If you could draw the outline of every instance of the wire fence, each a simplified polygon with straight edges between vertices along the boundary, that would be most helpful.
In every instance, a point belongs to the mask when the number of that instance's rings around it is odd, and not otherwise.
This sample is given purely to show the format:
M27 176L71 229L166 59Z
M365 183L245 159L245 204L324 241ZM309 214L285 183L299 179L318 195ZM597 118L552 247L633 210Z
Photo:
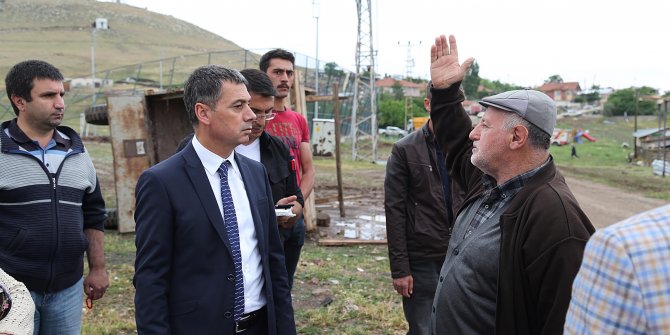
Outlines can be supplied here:
M65 97L66 109L65 123L72 126L78 125L81 115L88 106L106 103L106 94L143 94L147 91L161 92L182 88L185 80L195 68L208 64L218 64L232 69L258 68L261 55L271 49L263 49L241 50L217 51L171 57L98 71L93 74L64 74L66 78L65 85L67 93ZM352 124L351 120L355 80L355 73L322 60L318 62L315 58L295 52L295 68L301 71L303 86L316 95L332 95L332 84L339 85L339 95L351 97L345 100L340 100L340 113L341 117L340 132L344 138L352 136ZM332 119L334 115L334 103L330 101L322 101L317 103L308 101L306 113L309 126L312 130L313 119ZM5 92L4 82L0 86L0 120L8 120L15 116ZM359 102L360 110L357 120L373 114L369 107L369 98L362 98Z

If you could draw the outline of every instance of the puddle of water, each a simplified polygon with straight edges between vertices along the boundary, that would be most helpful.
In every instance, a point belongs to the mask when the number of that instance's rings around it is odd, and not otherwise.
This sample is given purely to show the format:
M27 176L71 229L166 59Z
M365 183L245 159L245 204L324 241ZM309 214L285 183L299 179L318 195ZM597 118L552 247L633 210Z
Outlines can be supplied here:
M385 215L360 215L354 218L345 218L341 219L339 218L331 219L336 227L340 227L343 237L348 238L366 240L385 240L386 236Z

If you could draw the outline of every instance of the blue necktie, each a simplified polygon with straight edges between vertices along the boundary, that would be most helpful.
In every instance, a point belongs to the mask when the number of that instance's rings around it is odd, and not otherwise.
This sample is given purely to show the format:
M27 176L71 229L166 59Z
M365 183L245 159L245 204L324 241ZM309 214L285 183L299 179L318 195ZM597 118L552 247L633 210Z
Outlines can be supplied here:
M224 215L224 222L232 253L234 263L235 277L234 310L234 318L237 322L244 312L244 288L240 247L238 224L236 218L235 209L228 181L228 170L231 164L226 160L221 165L218 171L220 178L222 203Z

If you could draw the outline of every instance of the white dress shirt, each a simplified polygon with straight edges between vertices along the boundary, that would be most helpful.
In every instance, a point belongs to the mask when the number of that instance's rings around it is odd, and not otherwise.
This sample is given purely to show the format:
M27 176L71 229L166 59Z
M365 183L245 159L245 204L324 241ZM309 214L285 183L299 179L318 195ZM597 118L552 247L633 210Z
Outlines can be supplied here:
M220 179L218 169L224 161L228 160L231 164L228 170L228 180L235 209L239 232L240 247L244 285L245 313L253 312L266 305L266 299L263 294L264 282L263 272L256 234L250 206L242 176L234 158L234 150L229 157L222 158L204 147L194 135L192 142L194 148L203 165L223 219L223 212Z
M253 142L248 145L242 144L238 145L235 149L235 152L258 162L261 162L260 143L260 138L256 138Z

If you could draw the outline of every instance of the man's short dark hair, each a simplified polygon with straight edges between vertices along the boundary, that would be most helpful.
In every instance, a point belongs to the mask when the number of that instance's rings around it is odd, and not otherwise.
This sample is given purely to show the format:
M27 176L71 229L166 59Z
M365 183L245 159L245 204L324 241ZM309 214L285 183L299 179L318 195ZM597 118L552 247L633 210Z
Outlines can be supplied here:
M247 84L247 82L238 70L229 69L218 65L206 65L195 69L184 84L184 104L192 125L196 125L198 120L195 114L195 103L203 103L211 108L215 108L217 102L221 97L223 82L229 82L239 84Z
M270 51L269 51L262 56L260 60L259 67L261 71L266 72L269 67L271 60L277 58L286 60L290 61L295 66L295 57L292 53L287 51L283 49L275 49Z
M250 93L258 94L264 97L276 97L276 91L272 82L268 75L264 72L257 69L245 69L239 72L244 76L248 83L247 88Z
M62 73L54 66L46 62L38 60L26 60L15 65L10 69L5 78L6 92L12 106L16 115L19 116L19 109L10 98L13 96L19 96L28 102L32 101L31 92L33 85L35 79L48 79L61 82L64 80Z

